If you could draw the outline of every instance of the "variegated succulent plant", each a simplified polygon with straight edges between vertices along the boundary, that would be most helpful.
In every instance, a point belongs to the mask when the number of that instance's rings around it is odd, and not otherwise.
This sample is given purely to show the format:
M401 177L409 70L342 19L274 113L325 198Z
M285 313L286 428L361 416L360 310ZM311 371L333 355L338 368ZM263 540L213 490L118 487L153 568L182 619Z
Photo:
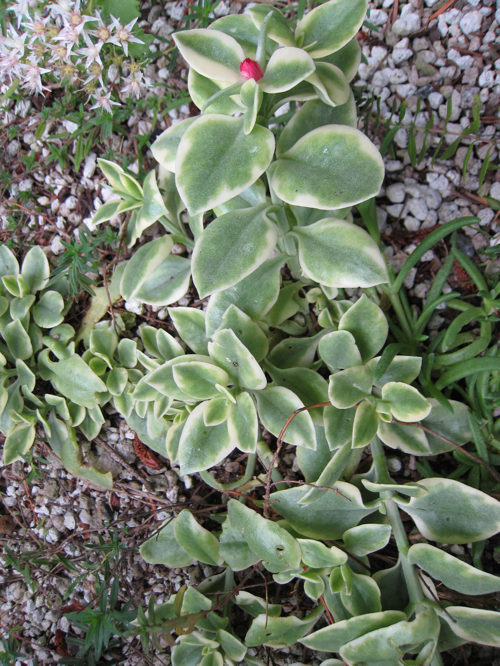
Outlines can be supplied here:
M497 295L456 247L437 276L424 311L416 317L399 294L406 273L432 244L477 218L459 219L433 232L412 255L397 279L387 268L377 233L369 234L351 212L378 194L385 173L379 151L357 127L356 107L350 85L362 57L355 35L365 19L367 0L328 0L309 12L295 25L271 5L254 5L245 14L218 19L207 29L182 30L173 37L189 68L188 89L201 114L172 125L151 146L161 171L148 173L142 184L118 165L101 159L100 166L117 198L101 207L93 220L97 225L126 212L128 248L141 241L129 260L117 266L108 295L99 290L78 334L63 319L70 306L64 279L48 286L49 267L42 249L31 249L20 268L7 247L0 248L1 432L6 436L4 462L11 462L28 452L41 425L48 443L71 471L107 488L112 479L84 465L77 436L91 440L100 432L107 403L121 414L143 442L178 466L180 475L197 474L216 490L238 493L216 517L221 530L210 532L185 508L140 548L146 561L175 568L200 562L226 570L198 586L181 590L166 603L140 612L136 623L141 637L178 632L171 658L174 666L263 665L250 649L262 645L277 649L298 643L331 656L322 666L441 666L441 653L469 641L500 647L500 612L440 600L435 580L463 596L500 592L500 579L478 567L484 541L500 531L500 503L480 488L498 491L500 478L490 465L490 448L499 449L498 429L486 407L499 394L500 370L496 344L475 360L490 345ZM277 584L302 583L311 609L305 616L281 615L282 608L235 586L234 572L268 570ZM138 339L125 332L121 320L99 321L118 296L157 307L166 305L176 336L150 326L140 326ZM455 258L475 277L484 304L479 308L441 293ZM422 480L397 484L387 469L386 448L417 457ZM463 311L449 330L429 342L423 333L433 311L445 301ZM245 475L231 484L220 484L209 472L236 450L248 461ZM294 446L303 481L289 488L275 466L282 442ZM252 619L244 641L237 637L222 606L231 600ZM461 466L448 478L434 474L428 458L452 451ZM397 554L392 566L372 572L372 556L393 541ZM474 566L442 549L441 544L472 544ZM174 305L194 284L207 309ZM419 540L410 545L400 511L411 517ZM157 221L166 233L142 244L141 234ZM476 318L481 324L480 336L460 331ZM264 486L267 494L247 507L249 493ZM175 241L190 249L188 257L171 254ZM356 473L361 458L372 461L367 471ZM391 303L399 322L386 315ZM479 458L466 447L473 440ZM457 382L468 377L466 392ZM364 291L348 298L350 288ZM276 112L288 103L284 117ZM277 451L268 445L274 435Z

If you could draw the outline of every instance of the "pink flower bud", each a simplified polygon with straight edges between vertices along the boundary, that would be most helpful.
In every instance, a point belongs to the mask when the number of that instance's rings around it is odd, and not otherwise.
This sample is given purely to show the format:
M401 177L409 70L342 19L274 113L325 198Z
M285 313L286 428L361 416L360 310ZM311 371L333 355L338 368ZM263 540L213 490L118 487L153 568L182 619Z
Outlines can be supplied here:
M241 76L245 79L253 79L257 81L262 78L264 75L261 68L257 62L250 59L251 58L246 58L240 65L240 70Z

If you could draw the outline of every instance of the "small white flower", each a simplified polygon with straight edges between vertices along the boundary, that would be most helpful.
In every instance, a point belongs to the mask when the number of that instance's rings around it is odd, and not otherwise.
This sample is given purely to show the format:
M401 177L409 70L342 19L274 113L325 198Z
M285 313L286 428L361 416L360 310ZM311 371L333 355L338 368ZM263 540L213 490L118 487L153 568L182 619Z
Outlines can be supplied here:
M31 34L30 44L32 44L37 40L45 42L46 38L47 30L46 28L47 24L50 20L50 16L45 18L41 18L41 16L37 14L34 19L30 18L22 23L22 24Z
M108 41L122 47L126 56L128 56L128 47L129 43L138 43L143 44L143 41L133 36L131 32L138 18L134 19L125 26L121 26L120 22L115 17L111 16L112 26L116 31Z
M108 113L112 113L112 105L119 106L119 103L114 101L110 99L111 95L111 92L105 93L104 90L98 90L92 95L96 99L96 103L89 108L93 109L97 109L103 111L107 111Z
M112 36L112 29L110 29L102 19L99 13L96 11L96 18L98 22L98 27L94 30L89 30L89 34L98 39L97 44L104 44L109 42Z
M104 88L103 77L102 79L103 72L103 68L96 63L92 63L88 69L89 77L85 80L84 85L85 86L92 83L96 80L98 80L102 88ZM108 77L109 79L109 74Z
M66 50L66 57L69 57L70 53L74 46L78 45L80 38L80 33L74 28L70 26L66 26L66 27L62 29L56 37L54 37L54 41L62 42L60 43L65 46Z
M17 17L17 26L19 30L23 16L29 17L29 0L17 0L15 4L11 7L7 8L7 11L12 11Z
M144 92L144 86L143 75L141 72L132 73L122 81L125 85L121 88L121 93L125 96L135 96L138 100Z
M43 93L43 90L50 90L42 84L41 75L50 72L51 70L47 68L43 68L39 67L33 55L28 58L29 63L21 64L21 67L25 72L24 78L25 80L21 87L26 88L33 94Z
M15 79L19 79L22 75L21 64L19 60L18 54L11 52L4 56L0 56L0 81L4 76L9 77L11 82Z
M0 37L0 46L4 53L11 52L19 54L19 58L24 58L26 46L25 42L29 35L25 32L18 34L13 26L9 26L7 33L7 37Z
M64 44L58 44L54 45L51 45L51 60L54 62L65 61L71 53L70 54L72 46L68 49Z
M101 68L104 66L100 57L100 53L103 43L99 43L94 44L86 33L84 37L87 47L79 50L78 53L82 55L86 58L85 66L88 68L92 63L97 62Z

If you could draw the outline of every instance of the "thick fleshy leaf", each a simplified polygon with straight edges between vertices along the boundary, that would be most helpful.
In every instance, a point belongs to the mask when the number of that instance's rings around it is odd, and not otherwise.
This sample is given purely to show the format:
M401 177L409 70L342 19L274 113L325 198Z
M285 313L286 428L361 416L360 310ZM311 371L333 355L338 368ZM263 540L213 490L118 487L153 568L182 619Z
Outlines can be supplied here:
M66 359L55 362L50 361L49 356L50 350L41 351L38 357L40 372L43 379L49 380L57 391L78 405L92 409L98 405L98 393L106 392L106 385L90 368L81 357L75 354Z
M356 412L353 425L352 448L362 448L368 445L377 434L379 418L378 414L376 410L376 405L370 401L364 400L356 408Z
M407 453L415 455L432 455L432 453L425 432L415 427L409 426L405 426L394 423L388 423L379 418L378 430L377 434L384 444L392 448L397 448Z
M286 422L296 410L304 406L301 400L291 391L283 387L269 386L255 394L260 418L265 428L275 436L278 437ZM304 446L311 449L316 449L316 440L313 422L308 412L304 411L296 416L290 423L283 437L283 441L296 446Z
M368 4L367 0L352 0L348 3L341 0L329 0L331 1L321 5L303 17L296 27L295 37L299 45L308 51L313 58L321 58L339 50L353 38L360 28L366 15Z
M17 425L10 431L5 440L4 445L4 452L3 459L4 465L10 464L18 460L22 460L22 455L25 455L31 448L34 442L35 434L35 428L33 425L26 423L22 423Z
M290 204L328 210L356 204L378 195L384 176L384 168L383 161L377 148L363 133L356 129L345 125L327 125L313 130L301 138L286 152L280 156L272 180L272 188L280 198Z
M25 280L29 289L32 294L42 289L48 279L50 272L50 267L46 256L41 247L35 246L28 251L22 264L21 273Z
M268 129L256 125L250 134L244 134L243 118L232 118L218 114L208 114L197 119L195 123L188 128L179 145L176 163L176 183L181 196L192 215L214 208L244 191L266 170L270 163L274 152L274 137Z
M427 478L419 480L419 484L428 490L428 494L422 497L412 497L408 503L394 496L394 501L407 513L413 518L420 533L427 539L442 543L455 544L475 542L486 539L500 531L500 502L482 492L455 480L440 478Z
M271 376L273 381L276 386L282 386L293 392L302 402L306 406L328 402L328 382L316 372L312 370L303 368L296 368L280 369L273 366L268 362L264 365L266 370ZM317 408L313 410L308 410L315 423L323 424L323 408Z
M439 403L436 399L430 398L429 401L432 407L430 414L422 421L422 425L438 435L442 436L456 444L462 446L473 439L468 417L469 409L464 403L452 400L449 401L454 411L453 415ZM440 454L455 448L438 437L426 431L426 437L433 454Z
M332 458L332 455L325 437L324 428L315 424L316 446L316 450L308 449L304 447L300 447L296 449L297 464L302 472L307 483L315 483Z
M310 634L305 638L298 641L310 649L326 652L338 652L342 646L357 638L376 630L406 620L405 614L400 611L388 611L368 614L341 621Z
M320 341L318 349L318 354L328 367L332 371L349 368L355 366L361 365L362 361L360 351L356 345L356 341L353 335L348 331L335 331L323 337Z
M333 488L335 483L340 479L351 459L353 453L349 442L335 452L331 459L321 473L316 482L317 488L313 487L302 497L299 503L304 505L313 503L320 499L325 494L331 492L329 489Z
M179 145L182 138L187 130L199 117L195 117L186 119L170 127L161 134L158 137L151 146L151 150L155 158L161 166L171 172L175 172L175 162Z
M307 227L295 227L289 234L297 239L300 265L304 275L308 278L327 286L347 288L368 287L387 282L387 269L381 253L375 242L366 231L346 221L331 218L319 221Z
M312 74L315 70L315 64L311 57L303 50L293 47L285 47L277 50L271 57L267 65L264 76L258 84L265 93L277 93L284 92L291 89Z
M296 531L309 538L335 540L339 539L346 530L357 525L363 518L377 510L376 506L367 508L364 504L359 490L352 484L338 481L335 485L341 495L329 490L319 501L309 505L302 505L298 503L310 488L303 486L273 493L270 499L277 500L272 507L289 522Z
M181 547L193 557L200 561L213 566L220 566L223 561L219 554L219 543L216 537L198 523L189 511L185 509L177 517L174 522L174 532L176 540Z
M255 207L230 212L217 218L205 230L197 242L192 257L193 280L201 298L229 287L251 274L265 261L274 249L278 238L277 226L268 218L269 205L261 204Z
M466 595L477 595L488 594L500 591L500 577L484 572L444 551L429 544L420 543L410 547L408 557L410 563L419 567L435 579L441 581L447 587Z
M214 95L230 85L228 82L212 80L200 74L191 67L188 74L188 88L189 94L196 106L201 110L209 99ZM226 95L216 99L205 109L204 113L217 113L227 115L233 115L238 112L242 112L242 106L235 97ZM199 116L195 116L192 120L196 120ZM175 163L172 168L175 169ZM175 152L177 147L175 145Z
M169 309L169 314L179 335L186 344L197 354L207 354L208 350L205 329L205 313L201 310L195 308L179 307Z
M0 247L0 276L2 277L12 275L19 275L19 265L15 256L9 248L3 243Z
M340 648L339 653L349 664L356 664L366 662L371 663L375 654L378 663L396 664L401 657L399 646L411 645L415 648L422 644L432 640L437 640L440 628L439 620L433 609L429 608L417 614L413 622L402 621L383 628L377 629L355 639Z
M218 397L204 402L204 408L203 417L206 426L215 426L219 425L227 420L232 403L224 397Z
M235 571L240 571L252 566L261 560L260 556L255 554L250 548L241 530L234 528L228 516L223 525L222 533L220 537L220 555L229 566Z
M126 387L128 382L128 374L126 368L114 367L108 374L106 378L106 384L107 388L112 395L117 396L122 394Z
M192 354L190 355L184 355L174 358L155 369L151 373L144 376L144 382L148 384L165 396L186 402L192 403L193 399L183 392L176 384L173 377L173 368L176 364L186 362L188 359L190 363L199 361L205 363L211 363L211 358L205 355Z
M64 308L64 301L60 293L56 291L46 291L32 310L34 322L42 328L51 328L61 324L64 318L62 313Z
M247 507L237 500L230 500L228 504L229 518L234 529L239 530L244 537L250 549L265 562L273 566L276 570L281 571L289 569L299 569L301 560L301 551L297 540L275 522L267 520L253 510Z
M410 385L418 376L420 372L422 363L421 357L415 356L395 356L382 376L378 379L374 379L374 385L381 389L387 382L402 382ZM375 373L381 357L375 357L367 363L371 370ZM361 341L363 334L362 326L356 326L356 322L352 321L348 325L353 326L357 334ZM367 353L371 353L372 343L371 345L367 335L365 340L362 342L365 346ZM379 333L377 337L381 340L380 324L378 325ZM376 319L372 315L372 320ZM376 324L376 320L372 323Z
M148 243L147 243L135 251L134 255L127 263L121 279L120 290L123 297L127 300L134 298L143 285L152 275L155 271L169 255L173 246L173 239L169 236L163 236Z
M313 612L302 620L295 616L281 617L268 617L265 613L256 617L253 622L246 636L245 642L248 647L265 645L277 649L287 647L292 645L309 632L312 627L323 613L323 607L320 603Z
M442 616L449 625L454 634L467 641L500 648L500 613L498 612L481 609L453 606L448 606Z
M310 368L314 361L317 348L321 338L325 332L321 332L313 336L302 338L287 338L276 345L271 351L268 357L269 362L281 369L289 368L302 367Z
M243 85L240 91L240 99L246 108L244 120L244 130L245 134L249 134L253 129L255 125L258 113L262 104L263 98L263 93L262 88L258 85L254 79L248 79Z
M315 72L308 77L307 81L313 85L321 101L330 106L342 106L348 102L351 92L350 87L341 69L329 63L323 62L317 62Z
M274 617L279 617L281 610L281 606L278 604L266 604L266 600L245 591L241 590L234 598L236 604L241 608L254 617L266 613L266 609L268 615Z
M277 156L279 157L291 148L304 136L315 129L328 125L348 125L352 127L357 127L357 118L355 101L352 92L346 104L334 107L326 104L322 101L318 99L312 100L307 102L295 113L282 132L277 143Z
M256 52L258 43L259 31L249 14L237 14L224 16L218 19L209 25L209 29L222 32L234 38L242 47L246 57L255 60Z
M286 260L285 255L281 255L266 261L247 277L233 286L211 297L207 308L206 319L206 328L207 336L211 336L222 324L223 317L228 308L232 303L236 306L253 320L257 321L269 311L278 298L281 279L280 271Z
M234 636L221 628L216 635L216 639L221 645L226 655L234 661L238 662L242 661L247 651L246 647ZM220 665L222 666L222 660Z
M182 56L191 67L204 76L218 80L234 83L238 82L240 78L240 65L245 57L243 50L236 40L224 33L216 30L193 29L174 33L174 40Z
M143 185L143 205L138 209L135 223L128 239L128 245L132 246L141 235L148 228L162 216L168 217L169 213L164 203L157 184L155 171L153 170L146 175Z
M205 400L219 395L219 391L215 388L215 384L227 385L229 378L226 372L222 369L212 364L200 362L187 362L176 364L173 368L173 376L174 380L181 390L187 394L199 400ZM190 356L186 356L187 361Z
M329 397L333 406L339 409L344 409L352 407L370 395L372 386L372 379L373 375L367 366L354 366L330 376L329 393Z
M413 422L420 421L426 417L430 413L432 406L427 399L422 396L417 389L407 384L399 382L388 382L382 389L382 399L390 405L391 412L396 419L407 422Z
M231 408L227 423L229 435L234 445L242 451L250 453L255 452L258 435L258 420L257 413L254 402L247 392L242 392L236 399L236 403Z
M354 616L369 614L382 611L380 591L376 582L371 577L353 572L348 565L344 565L341 569L347 569L349 577L349 589L343 589L340 594L341 601L349 613Z
M265 17L271 12L274 14L267 25L267 36L284 46L295 46L295 39L283 15L277 8L264 4L255 4L249 9L249 13L257 28L260 28Z
M22 324L20 319L16 319L3 328L3 337L8 347L10 352L15 359L27 360L32 356L33 352L32 344L29 336Z
M256 360L245 346L231 329L223 329L218 331L212 336L213 342L208 344L208 348L210 356L218 366L225 370L234 384L248 389L257 391L265 388L267 381L264 373Z
M266 356L269 348L268 339L258 324L252 321L252 319L232 303L224 314L221 324L220 329L231 329L238 338L259 362Z
M249 187L240 194L224 203L214 208L213 211L216 216L220 216L228 212L245 208L249 208L269 201L266 195L266 187L261 179L258 179Z
M324 414L324 423L326 439L331 450L334 450L351 441L356 408L340 409L333 406L325 407Z
M347 530L342 536L345 547L348 551L358 557L362 557L370 553L383 549L389 541L391 534L391 529L390 525L378 524L365 524Z
M347 562L347 554L334 546L328 547L318 541L303 539L297 539L301 549L303 563L309 567L317 569L333 567L339 566Z
M144 281L134 295L134 299L147 304L155 306L161 306L168 305L177 301L187 293L189 287L191 272L191 262L189 259L175 255L169 255Z
M364 293L361 298L350 308L343 315L339 323L339 330L348 330L354 337L358 348L361 354L364 363L375 355L383 346L387 337L388 329L388 325L387 320L382 310L371 300Z
M229 435L226 421L218 426L206 427L204 420L204 404L200 403L190 414L184 426L180 440L178 456L182 475L195 473L213 467L230 453L235 447Z
M34 294L30 294L19 299L18 297L12 299L10 303L9 313L12 320L18 319L23 320L29 312L31 307L36 300L36 296Z
M354 78L358 70L361 60L362 53L361 48L357 39L353 38L340 49L320 59L321 61L330 63L340 68L343 72L348 82L351 82Z
M213 654L219 644L204 637L199 633L190 633L192 634L180 636L178 643L172 648L171 658L172 666L200 666L205 654L205 656ZM217 666L213 664L210 666Z
M169 521L166 526L161 529L159 533L142 544L139 552L145 561L151 564L161 564L173 568L189 566L197 560L190 555L180 546L175 537L174 528L175 519Z

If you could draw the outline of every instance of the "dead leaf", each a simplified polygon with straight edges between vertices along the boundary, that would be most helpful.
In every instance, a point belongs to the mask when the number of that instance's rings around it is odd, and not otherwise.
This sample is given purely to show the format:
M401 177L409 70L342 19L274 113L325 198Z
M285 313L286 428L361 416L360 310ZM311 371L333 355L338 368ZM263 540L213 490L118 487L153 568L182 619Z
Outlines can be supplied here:
M3 515L1 516L0 517L0 533L7 535L12 535L13 531L13 522L11 517L7 515Z
M66 641L66 633L59 629L56 632L54 640L54 644L56 651L60 656L64 657L68 657L70 656Z
M134 449L136 454L140 459L143 464L152 469L158 470L162 468L162 465L154 453L138 438L137 434L135 434L134 439Z

